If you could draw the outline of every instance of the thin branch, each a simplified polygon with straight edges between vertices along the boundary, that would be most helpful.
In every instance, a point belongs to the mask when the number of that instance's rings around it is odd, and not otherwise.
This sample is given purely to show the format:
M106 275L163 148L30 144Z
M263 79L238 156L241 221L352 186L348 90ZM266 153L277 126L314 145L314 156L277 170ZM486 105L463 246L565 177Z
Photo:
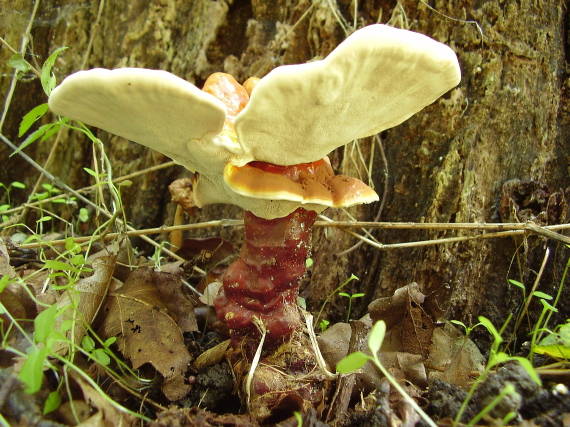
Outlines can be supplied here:
M128 174L112 180L113 185L144 174L152 172L176 165L175 161L169 161ZM59 199L67 193L62 193L39 201L29 203L25 203L17 207L12 208L2 212L5 216L6 215L20 211L26 207L33 207ZM76 190L79 193L86 193L95 190L100 184L96 184ZM9 222L0 223L0 227L6 226Z
M56 185L56 186L65 190L92 207L98 212L109 218L113 218L113 215L77 192L59 179L44 169L26 154L22 150L17 153L28 162L28 163L41 172ZM168 249L163 247L159 244L144 234L140 234L141 238L145 241L156 247L173 258L180 261L185 261L184 259ZM10 140L0 133L0 139L16 152L17 148ZM136 229L130 225L126 224L127 231L136 231ZM123 221L116 217L117 222L122 225Z
M436 223L386 222L331 221L319 221L315 222L315 227L357 228L402 229L437 230L502 230L502 231L471 236L461 236L415 242L410 242L391 244L380 244L361 236L369 244L382 250L400 248L427 246L431 245L449 243L479 239L510 237L528 232L534 233L538 230L549 232L547 237L554 238L550 235L557 235L556 240L569 239L565 236L552 231L570 229L570 224L563 224L540 227L533 224L522 223ZM139 236L166 233L182 230L192 230L212 228L243 227L243 220L224 219L204 222L171 226L166 226L137 230L130 230L124 233L108 233L96 236L98 238L111 239L123 236ZM20 245L21 248L35 248L50 245L64 245L66 240L55 240L51 241L39 242ZM81 243L92 240L95 236L73 237L74 242Z

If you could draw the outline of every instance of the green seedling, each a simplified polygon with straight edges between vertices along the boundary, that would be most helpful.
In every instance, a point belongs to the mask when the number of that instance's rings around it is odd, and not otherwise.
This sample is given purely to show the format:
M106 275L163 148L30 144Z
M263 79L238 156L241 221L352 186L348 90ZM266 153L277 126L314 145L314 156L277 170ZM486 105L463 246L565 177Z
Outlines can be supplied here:
M348 298L348 308L347 313L346 322L349 322L351 313L352 303L353 299L360 298L364 296L366 294L362 293L357 293L351 294L344 292L339 292L338 295L344 297Z
M426 424L432 427L437 427L436 423L429 417L409 395L381 363L378 357L378 353L384 340L386 329L386 325L384 321L380 320L373 325L368 338L368 347L371 353L371 356L361 352L351 353L337 363L336 367L336 371L341 374L347 374L352 373L363 367L369 361L373 363L400 394L414 409Z
M498 365L511 361L517 361L525 370L532 380L541 386L541 381L536 371L529 360L523 357L515 356L511 356L504 352L500 351L500 347L503 342L502 336L489 319L483 316L479 316L479 325L485 327L492 337L493 341L491 346L487 363L483 371L473 383L468 392L468 393L454 419L453 424L455 426L459 425L462 417L470 401L479 385L485 381L492 369ZM505 325L501 328L504 329Z
M330 324L330 321L325 319L321 319L318 325L320 329L321 333L325 331L327 331L326 330Z
M318 325L323 311L326 305L329 301L332 296L337 293L352 281L355 280L359 280L358 277L353 274L350 277L342 283L332 292L328 295L322 305L316 318L316 322Z

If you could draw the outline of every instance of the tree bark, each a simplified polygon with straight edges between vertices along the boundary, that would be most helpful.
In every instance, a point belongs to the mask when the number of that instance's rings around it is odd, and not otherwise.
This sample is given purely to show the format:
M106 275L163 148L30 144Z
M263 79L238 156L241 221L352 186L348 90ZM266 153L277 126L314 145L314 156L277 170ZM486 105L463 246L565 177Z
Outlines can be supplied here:
M461 85L405 123L380 135L387 160L383 162L378 145L369 139L333 152L332 163L337 172L357 176L367 181L364 165L371 161L373 166L372 181L385 201L379 220L429 222L490 222L534 219L567 223L568 153L570 149L567 8L563 0L469 1L363 0L359 1L259 0L129 0L78 2L67 0L42 0L34 17L26 59L39 64L57 47L70 46L56 63L55 72L59 81L68 74L85 68L134 66L167 70L200 86L210 73L225 70L243 82L248 76L262 76L276 66L325 56L355 27L381 22L423 33L449 45L458 53L463 75ZM519 291L506 283L510 277L531 285L547 246L553 251L540 289L552 294L560 281L561 266L568 257L568 250L557 242L531 236L520 239L493 239L388 251L362 246L346 255L340 253L355 243L354 238L339 229L318 230L314 237L314 265L303 292L311 308L318 309L328 294L353 273L361 279L344 290L367 293L358 303L355 315L364 313L367 303L411 282L418 281L440 316L472 322L481 313L498 323L521 303ZM133 178L133 186L122 195L129 220L137 227L155 226L172 221L173 209L166 186L174 179L187 173L178 166ZM92 162L92 150L84 137L66 132L59 136L55 156L48 169L75 188L86 185L90 178L81 169ZM104 141L117 177L167 160L163 156L125 140L97 130L97 135ZM36 77L18 80L1 133L13 141L21 141L16 132L23 113L46 100ZM0 20L6 42L18 50L33 9L33 2L0 0ZM19 180L32 185L38 176L19 156L8 158L10 150L0 144L0 182ZM434 231L381 231L373 233L383 244L439 238L462 233ZM201 210L191 221L241 216L238 208L214 206ZM0 52L3 70L0 76L1 92L8 94L13 72L5 64L12 54L4 44ZM333 298L324 315L334 321L345 316L345 299ZM26 151L41 164L45 162L54 140L29 147ZM362 220L373 220L379 207L375 205L350 209L351 214ZM525 194L540 188L542 198L517 210ZM503 185L513 178L525 181L516 188ZM347 219L342 211L327 211L328 217ZM569 309L561 306L561 318L568 317ZM24 200L16 194L14 204Z

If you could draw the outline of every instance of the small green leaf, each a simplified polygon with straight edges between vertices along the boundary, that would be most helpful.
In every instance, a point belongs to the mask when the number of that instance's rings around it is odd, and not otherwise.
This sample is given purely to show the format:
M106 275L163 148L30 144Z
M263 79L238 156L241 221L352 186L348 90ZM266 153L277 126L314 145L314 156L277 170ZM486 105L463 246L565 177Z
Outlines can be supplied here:
M35 107L24 115L20 123L19 128L18 137L20 137L26 133L35 122L45 115L48 110L48 105L46 102Z
M7 65L12 68L21 73L25 73L30 70L31 67L21 54L17 53L13 55L12 55L8 61L7 60Z
M533 381L539 385L543 384L542 383L538 374L532 365L532 363L527 359L523 357L514 356L509 358L512 360L518 361L521 366L522 366Z
M10 281L10 277L7 275L3 275L0 279L0 293L3 292L3 291L9 283Z
M83 167L83 170L89 174L90 175L94 177L96 177L98 176L97 172L96 172L93 170L87 167Z
M556 359L563 359L570 360L570 347L561 345L538 345L540 346L535 346L534 351L535 353L540 354L547 355Z
M481 324L486 328L493 337L496 344L500 344L503 340L497 330L489 319L483 316L479 316L478 319Z
M552 300L553 298L553 297L543 292L539 291L535 291L531 294L534 296L545 300Z
M41 346L43 347L35 347L27 356L19 373L19 379L25 384L25 393L32 394L40 390L43 379L43 366L48 354L48 348Z
M343 297L347 297L350 298L350 295L348 293L344 292L339 292L338 295Z
M105 351L104 349L98 348L100 349L95 349L91 354L91 356L95 361L104 366L108 366L110 363L110 359L108 355Z
M49 221L53 219L53 217L46 215L47 216L43 216L37 220L36 219L36 223L41 223Z
M18 181L14 181L10 183L10 187L16 188L19 189L24 189L26 188L26 184L23 183Z
M321 331L322 332L323 332L327 329L330 324L330 321L326 320L327 319L322 319L319 323L319 327Z
M57 391L50 392L47 398L44 403L43 412L44 415L48 414L59 408L61 404L61 397L58 391L56 390Z
M508 282L513 285L520 288L524 291L526 291L526 288L524 284L518 281L513 279L509 279Z
M115 336L111 336L113 337L110 337L106 340L104 341L103 346L106 348L110 347L113 344L117 341L117 338Z
M450 320L450 323L463 327L465 329L467 329L467 327L463 322L456 320Z
M305 262L306 269L307 268L311 268L313 266L314 262L312 258L307 258Z
M93 339L90 336L86 335L85 335L82 340L81 344L82 348L88 352L90 352L94 350L95 348L95 343Z
M80 208L78 217L79 221L85 223L89 221L89 213L88 209L84 208Z
M70 260L71 263L76 266L80 266L84 264L85 264L86 261L84 256L82 255L84 254L76 254L78 255L74 255Z
M297 305L303 309L304 310L306 310L306 302L304 298L299 296L297 298Z
M365 296L365 293L356 293L352 294L351 298L359 298Z
M58 307L54 304L49 307L38 314L34 320L34 338L35 342L40 343L45 343L50 335L55 329L55 325L58 314Z
M60 271L64 271L77 272L77 268L67 263L59 261L53 260L46 260L45 263L45 267L52 270Z
M558 312L558 311L555 307L550 304L545 300L544 299L540 299L540 301L544 308L549 311L554 312Z
M380 350L385 334L386 330L386 326L385 321L381 320L376 322L372 328L369 335L368 342L368 346L372 354L374 355Z
M356 352L348 355L339 361L336 366L336 370L338 373L345 374L353 372L361 368L370 358L369 356L361 352Z
M52 69L59 54L64 51L68 47L60 47L53 52L46 60L42 66L40 79L42 87L45 93L49 96L56 84L56 80L52 73Z
M41 126L29 135L20 145L15 151L10 154L10 157L18 153L23 150L45 134L50 128L54 126L54 123L48 123L50 124L45 124Z

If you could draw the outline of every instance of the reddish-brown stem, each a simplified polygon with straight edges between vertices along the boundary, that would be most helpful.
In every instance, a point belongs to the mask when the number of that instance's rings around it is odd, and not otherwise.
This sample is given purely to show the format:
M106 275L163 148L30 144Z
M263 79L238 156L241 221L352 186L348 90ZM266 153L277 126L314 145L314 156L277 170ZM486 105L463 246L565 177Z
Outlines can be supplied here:
M239 259L229 266L223 278L223 289L215 301L216 312L219 319L225 321L234 338L250 334L256 329L252 322L254 316L262 321L268 333L267 338L270 342L280 342L291 334L300 324L300 320L297 305L297 299L300 281L306 271L306 260L310 253L312 226L316 218L316 212L299 208L286 217L270 220L257 217L250 212L246 212L244 218L245 236Z

